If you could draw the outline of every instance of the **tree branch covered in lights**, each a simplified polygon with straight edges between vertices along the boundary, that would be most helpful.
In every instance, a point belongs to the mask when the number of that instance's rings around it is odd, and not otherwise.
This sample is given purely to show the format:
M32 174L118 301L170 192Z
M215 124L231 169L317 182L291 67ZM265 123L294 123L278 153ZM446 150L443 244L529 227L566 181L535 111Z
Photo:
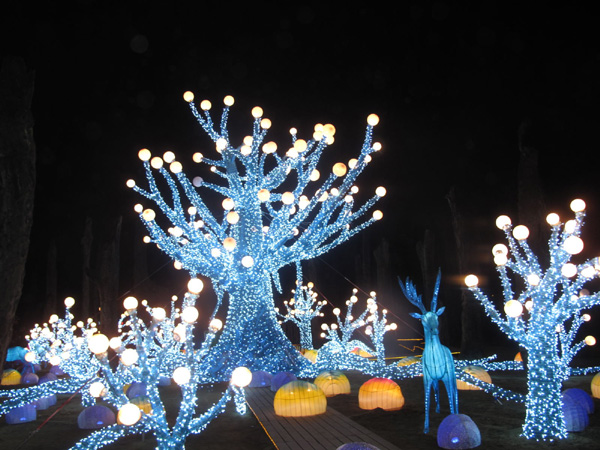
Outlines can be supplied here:
M308 364L285 337L277 321L273 300L272 284L281 292L278 272L284 266L317 257L337 246L382 217L381 211L375 211L370 219L364 216L385 192L383 187L361 205L356 204L357 178L371 160L371 154L381 148L381 144L372 142L372 132L379 119L375 114L368 117L365 138L357 158L334 164L330 174L321 181L317 165L325 149L334 142L335 126L317 124L310 140L299 138L295 129L290 130L291 140L283 155L279 155L277 143L265 139L272 123L258 106L252 110L253 132L236 145L231 141L228 129L229 111L235 100L227 95L218 127L212 120L210 101L203 100L198 111L191 91L183 95L197 120L214 144L214 158L195 152L193 162L207 165L214 181L195 176L191 180L184 174L182 164L171 151L155 157L145 148L138 153L144 164L148 186L144 189L131 180L126 184L154 204L156 209L135 205L149 231L146 242L152 242L175 261L175 265L186 270L194 277L200 275L210 278L217 293L226 293L228 298L227 318L220 338L205 360L205 367L216 379L225 378L236 365L247 365L254 370L300 370ZM222 209L212 212L208 205L216 198L222 201Z
M584 311L600 303L600 293L591 294L584 288L585 284L599 275L600 265L597 258L578 263L571 262L571 258L582 252L584 245L580 236L585 216L585 202L577 198L570 205L576 217L562 224L557 214L552 213L547 216L547 221L551 228L549 243L549 261L545 266L533 252L527 242L529 231L523 224L513 228L510 218L501 215L495 223L505 234L508 245L498 244L493 247L492 251L501 283L504 301L504 315L489 298L479 289L477 276L473 275L466 276L465 282L471 291L484 307L487 314L509 338L514 340L527 350L528 390L526 401L527 412L522 435L528 439L545 440L562 439L568 437L562 410L561 389L562 383L573 371L569 366L574 356L586 345L594 345L596 340L593 336L579 337L579 329L591 317Z

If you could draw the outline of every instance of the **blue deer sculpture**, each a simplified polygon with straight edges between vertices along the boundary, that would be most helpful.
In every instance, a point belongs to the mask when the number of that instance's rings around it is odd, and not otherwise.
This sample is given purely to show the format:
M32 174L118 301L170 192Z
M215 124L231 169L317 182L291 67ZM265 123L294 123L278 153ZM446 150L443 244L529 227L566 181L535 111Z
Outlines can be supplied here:
M422 362L425 397L425 413L424 434L429 432L429 415L430 393L432 386L434 391L436 403L436 412L440 413L439 388L439 380L443 382L448 395L451 414L458 414L458 395L453 357L449 349L440 343L438 327L438 316L444 312L445 306L436 310L441 277L441 272L439 270L432 299L430 312L425 308L421 296L417 294L415 286L408 277L404 285L399 277L399 283L403 293L410 302L421 310L421 314L415 313L409 314L413 317L421 320L425 336L425 343L422 358Z

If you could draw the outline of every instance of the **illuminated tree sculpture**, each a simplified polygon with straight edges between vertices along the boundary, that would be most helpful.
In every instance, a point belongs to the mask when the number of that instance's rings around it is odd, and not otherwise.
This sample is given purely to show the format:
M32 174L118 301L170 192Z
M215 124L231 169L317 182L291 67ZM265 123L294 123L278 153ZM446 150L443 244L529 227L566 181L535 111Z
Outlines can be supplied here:
M303 349L313 349L312 326L312 322L315 317L324 317L320 309L327 304L327 300L317 300L318 294L312 290L313 286L312 282L307 283L307 285L301 285L301 282L297 282L297 287L293 291L294 297L288 301L284 301L284 305L287 311L286 314L280 314L278 308L275 309L280 318L282 323L289 321L295 324L298 328L300 332L300 344Z
M583 250L583 242L580 237L585 215L585 203L578 199L570 203L576 218L562 224L558 215L554 213L548 215L547 221L552 228L549 243L549 264L545 270L527 243L528 230L523 224L513 228L508 216L500 216L495 223L505 234L509 245L498 244L493 247L492 251L502 285L505 317L477 286L478 280L475 275L466 276L465 282L471 291L482 304L490 318L508 336L527 350L528 390L526 401L526 418L523 427L523 436L529 439L550 440L566 438L567 434L562 410L561 391L562 382L574 371L568 366L576 353L586 345L594 345L595 338L590 336L578 341L577 334L580 327L590 317L582 311L600 303L600 295L590 293L583 289L585 283L599 276L600 265L597 258L576 264L569 261ZM523 290L518 294L513 291L514 285Z
M241 145L232 143L227 126L230 106L235 102L231 96L225 97L220 126L215 127L210 114L211 103L204 99L197 110L191 91L183 94L197 120L214 143L214 159L195 152L192 159L209 167L209 176L221 181L214 182L195 176L191 180L184 174L181 163L172 152L153 157L148 149L140 149L139 156L145 166L148 188L144 189L131 180L126 184L155 204L159 211L138 205L136 209L149 230L148 242L152 242L192 275L209 277L219 297L224 293L228 299L227 317L221 335L204 362L206 371L214 371L215 378L226 378L231 369L239 365L275 372L285 370L299 371L309 363L293 347L279 326L274 308L272 285L280 292L279 271L284 266L314 258L337 246L382 217L381 211L375 211L370 219L364 215L386 191L381 187L361 206L355 205L356 179L371 159L371 154L381 148L381 144L372 142L372 132L379 119L376 115L370 115L362 148L357 158L334 164L331 172L318 186L319 172L317 165L326 147L333 143L335 131L333 124L317 125L310 140L298 139L296 129L290 130L291 142L282 156L278 155L276 142L265 140L272 121L264 117L261 107L252 108L253 134L244 138ZM219 200L223 206L213 213L209 206Z
M375 355L379 364L385 364L385 355L384 336L388 331L397 330L397 323L388 323L387 317L388 309L379 309L376 302L373 302L368 305L369 314L366 318L365 334L369 336L375 350ZM372 298L375 298L374 294Z

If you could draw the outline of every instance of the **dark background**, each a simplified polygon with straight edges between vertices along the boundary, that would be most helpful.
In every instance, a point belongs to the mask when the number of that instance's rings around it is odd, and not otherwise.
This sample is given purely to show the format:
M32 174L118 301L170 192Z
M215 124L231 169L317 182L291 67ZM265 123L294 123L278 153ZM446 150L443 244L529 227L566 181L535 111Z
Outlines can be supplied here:
M597 190L598 112L600 59L598 16L592 13L588 2L571 2L552 7L546 2L450 1L413 1L328 4L324 2L170 2L81 0L77 1L9 2L0 11L1 55L21 56L35 72L34 116L37 157L36 206L29 261L16 332L24 334L35 320L44 320L47 250L53 241L57 248L57 299L81 294L81 238L86 217L93 219L95 240L100 242L117 216L122 216L120 292L123 296L145 291L133 281L134 241L141 225L132 207L141 199L124 186L129 177L144 182L137 151L144 146L159 154L169 149L188 165L193 152L211 147L182 98L183 91L194 90L197 99L210 98L217 115L223 96L230 93L237 99L229 121L240 137L251 132L250 108L259 104L273 121L271 137L281 143L291 125L307 138L316 122L332 122L337 128L336 143L327 151L332 160L346 160L359 154L367 114L374 112L382 118L374 137L384 145L358 182L365 193L382 184L389 192L378 205L385 218L357 237L307 266L320 293L339 306L355 285L365 292L378 290L380 303L391 309L401 327L397 337L411 337L421 326L406 314L415 308L400 296L395 276L412 277L420 287L423 280L416 249L428 229L433 237L435 262L444 272L440 301L447 306L445 339L453 345L460 344L460 294L464 274L458 272L451 214L446 197L454 187L467 234L468 272L482 274L485 290L497 289L492 260L490 247L504 239L493 223L497 215L507 213L517 223L519 128L526 122L525 142L539 153L539 173L546 206L566 218L570 200L579 196L588 202L585 258L599 253L600 201ZM184 290L185 274L177 273L158 250L148 249L147 262L153 289L148 298L153 305ZM490 341L500 338L490 326Z

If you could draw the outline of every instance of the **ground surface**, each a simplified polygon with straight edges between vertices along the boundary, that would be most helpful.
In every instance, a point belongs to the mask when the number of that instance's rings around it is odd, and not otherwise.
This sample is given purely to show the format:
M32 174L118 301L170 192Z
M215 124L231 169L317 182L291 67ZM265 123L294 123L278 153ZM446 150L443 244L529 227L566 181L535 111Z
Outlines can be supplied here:
M489 395L479 391L459 391L459 408L461 413L469 415L479 427L482 438L482 449L490 450L511 448L544 450L580 449L585 450L600 449L600 400L595 399L596 413L590 416L590 424L583 433L570 433L568 440L551 443L540 443L519 438L524 415L524 405L508 402L499 403ZM442 414L431 413L431 432L425 436L422 432L424 413L422 379L403 380L399 382L406 400L404 407L400 411L388 412L380 410L368 411L359 409L357 398L360 384L369 378L362 375L351 372L352 394L327 399L329 405L403 449L437 449L436 434L440 422L449 413L447 397L442 396ZM41 426L69 396L60 396L56 406L38 413L38 419L34 422L16 425L8 425L0 418L0 449L26 450L35 449L53 450L68 449L90 431L77 429L77 416L82 408L76 397L45 424ZM202 434L190 437L185 448L192 449L198 448L214 450L274 449L269 439L250 412L241 418L231 406L222 416L214 420ZM494 384L521 392L525 392L524 372L505 373L491 373ZM154 439L150 436L134 436L110 445L106 449L154 449ZM214 392L207 391L201 397L200 407L202 412L215 401L223 386L217 386ZM573 377L564 387L578 387L589 392L591 376ZM177 402L178 394L177 387L171 386L164 393L173 407Z

